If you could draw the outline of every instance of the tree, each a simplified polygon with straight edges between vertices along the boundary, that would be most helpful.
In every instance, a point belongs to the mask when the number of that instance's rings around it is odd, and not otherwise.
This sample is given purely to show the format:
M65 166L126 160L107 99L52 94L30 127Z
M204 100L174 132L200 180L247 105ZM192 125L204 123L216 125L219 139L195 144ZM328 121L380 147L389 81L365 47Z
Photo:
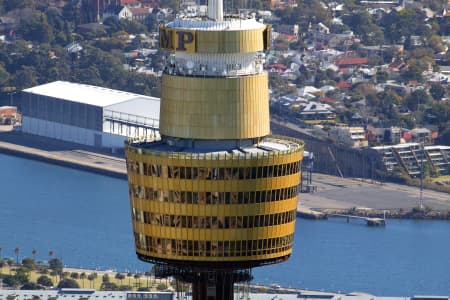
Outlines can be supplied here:
M152 272L146 271L144 274L146 278L146 286L148 290L149 287L149 281L151 273Z
M26 268L31 270L32 269L35 267L35 260L32 258L27 258L29 257L22 259L22 265Z
M57 258L53 258L47 263L49 264L49 268L54 271L57 272L58 275L61 275L63 270L62 260L61 262L61 260Z
M93 288L93 282L97 277L97 273L92 273L88 275L87 278L90 282L90 287Z
M22 66L21 69L16 72L13 77L12 80L13 85L19 90L20 90L37 85L38 82L37 75L35 68L31 66Z
M82 281L82 286L84 289L84 282L87 276L85 272L83 272L80 274L80 278Z
M140 273L136 273L135 275L134 273L135 285L137 288L140 288L140 280L139 280L141 276L141 275Z
M65 278L59 282L57 286L59 289L64 288L80 288L78 284L75 280L69 278Z
M47 287L49 287L53 286L53 282L52 282L51 278L45 275L41 275L40 278L39 276L36 282L40 285Z
M79 273L75 272L72 272L70 275L71 278L77 280L75 279L79 279L80 278Z
M3 4L4 9L6 12L18 9L29 8L34 8L35 6L35 1L33 0L10 0L8 1L4 1Z
M34 261L36 258L37 250L33 248L32 250L32 254Z
M44 288L40 285L36 283L32 282L28 282L24 284L21 288L21 290L40 290Z
M429 91L431 96L434 98L432 99L438 100L442 99L442 98L445 94L445 90L440 83L432 83Z
M102 282L105 283L106 283L110 282L110 279L108 274L104 274L102 277Z
M24 284L29 282L29 277L28 270L21 268L17 269L14 275L5 275L3 279L3 282L8 285L16 288L17 287L24 285Z
M53 31L52 26L48 23L46 15L40 12L35 12L32 17L28 19L21 23L21 30L23 35L26 40L33 41L41 43L48 43L54 41L54 35Z
M16 256L16 263L19 264L19 260L20 248L18 247L17 246L14 250L14 252Z
M123 285L123 279L125 279L125 275L121 273L116 273L115 278L120 281L120 285Z
M114 291L119 290L119 286L118 288L117 284L110 282L103 282L101 285L100 290L110 291Z
M420 90L416 90L406 97L405 101L408 108L412 111L417 111L422 105L427 104L431 101L431 97L423 90L418 89Z
M432 35L428 40L428 45L436 52L444 52L445 50L445 46L443 42L441 37L437 35Z

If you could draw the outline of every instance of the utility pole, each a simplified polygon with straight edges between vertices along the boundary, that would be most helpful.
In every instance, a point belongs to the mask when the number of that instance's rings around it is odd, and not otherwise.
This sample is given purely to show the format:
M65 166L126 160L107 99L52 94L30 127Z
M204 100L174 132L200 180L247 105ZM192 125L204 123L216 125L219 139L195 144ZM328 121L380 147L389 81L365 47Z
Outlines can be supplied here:
M419 202L420 210L423 210L424 207L423 202L423 181L424 163L424 157L425 155L423 142L419 145L421 145L421 155L420 174L420 187L419 198Z

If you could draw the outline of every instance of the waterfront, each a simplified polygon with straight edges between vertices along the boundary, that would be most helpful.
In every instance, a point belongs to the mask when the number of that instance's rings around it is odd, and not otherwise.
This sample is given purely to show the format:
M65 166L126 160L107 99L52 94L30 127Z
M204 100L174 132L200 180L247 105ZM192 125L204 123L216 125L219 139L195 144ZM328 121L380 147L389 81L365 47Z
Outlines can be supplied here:
M130 215L126 181L0 154L0 185L1 189L0 210L0 244L3 256L14 257L14 247L20 247L22 256L30 256L34 247L38 252L38 259L48 259L48 250L54 250L57 257L62 257L64 264L77 267L141 271L148 269L147 265L137 261L133 250ZM387 228L370 228L356 222L348 224L341 220L309 221L298 219L294 251L291 259L283 264L256 269L254 283L277 283L284 286L341 291L366 291L377 295L396 296L406 296L416 294L450 294L450 284L448 278L448 269L450 265L450 222L434 221L389 220Z

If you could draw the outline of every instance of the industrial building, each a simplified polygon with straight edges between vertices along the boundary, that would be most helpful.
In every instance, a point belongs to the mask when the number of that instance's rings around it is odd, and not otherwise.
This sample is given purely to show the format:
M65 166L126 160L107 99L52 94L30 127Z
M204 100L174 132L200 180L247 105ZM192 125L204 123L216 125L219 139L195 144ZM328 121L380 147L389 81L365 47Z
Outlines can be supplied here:
M138 136L153 137L158 134L159 122L159 113L160 99L101 87L61 81L57 81L22 90L19 108L23 115L22 120L22 131L28 133L96 147L107 148L115 150L123 148L125 139Z
M192 283L192 300L232 300L234 283L240 282L247 287L252 277L251 268L287 261L292 252L301 164L304 146L302 141L292 138L270 135L268 76L263 69L264 57L263 52L270 45L270 27L250 16L238 15L223 15L223 0L209 0L207 16L179 16L172 22L160 26L160 46L170 52L162 79L160 140L137 139L128 141L126 148L127 166L135 248L138 258L155 264L156 275L163 277L172 276L181 281Z
M120 300L174 300L175 296L173 292L151 292L129 291L97 291L93 289L61 288L63 289L41 290L0 290L0 300L55 300L62 299L81 300L92 299L113 300L111 299Z

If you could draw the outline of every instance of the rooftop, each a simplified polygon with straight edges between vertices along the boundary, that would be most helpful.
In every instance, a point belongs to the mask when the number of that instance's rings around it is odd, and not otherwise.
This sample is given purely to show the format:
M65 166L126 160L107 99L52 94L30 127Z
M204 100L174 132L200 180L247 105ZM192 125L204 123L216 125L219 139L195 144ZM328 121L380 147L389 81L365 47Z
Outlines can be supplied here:
M150 97L142 95L106 88L82 84L63 81L53 81L55 82L48 83L23 90L23 92L46 96L65 100L80 103L101 107L106 107L127 101L137 98L142 99L157 101L159 107L159 98ZM159 116L159 109L158 114Z

